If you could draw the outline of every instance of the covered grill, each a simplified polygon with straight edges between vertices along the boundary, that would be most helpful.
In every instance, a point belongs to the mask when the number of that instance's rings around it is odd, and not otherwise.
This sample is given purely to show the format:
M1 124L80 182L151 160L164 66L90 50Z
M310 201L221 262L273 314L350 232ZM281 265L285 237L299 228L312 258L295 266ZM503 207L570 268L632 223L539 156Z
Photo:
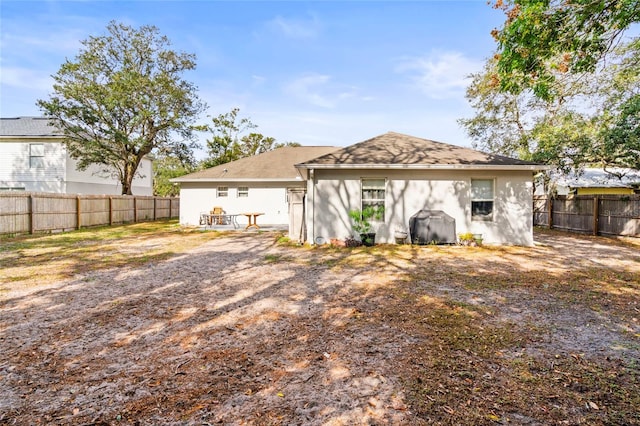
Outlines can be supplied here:
M409 225L411 240L413 244L456 244L455 219L444 212L440 210L420 210L410 218Z

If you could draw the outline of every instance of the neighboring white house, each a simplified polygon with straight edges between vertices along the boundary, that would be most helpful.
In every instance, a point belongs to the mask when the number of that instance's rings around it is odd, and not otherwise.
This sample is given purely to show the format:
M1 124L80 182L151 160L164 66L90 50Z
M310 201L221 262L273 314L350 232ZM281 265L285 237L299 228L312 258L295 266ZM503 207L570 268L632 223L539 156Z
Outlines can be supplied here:
M394 229L399 228L408 229L411 216L422 210L441 211L455 219L455 232L481 234L486 244L512 244L529 246L533 244L532 204L533 188L533 172L548 167L537 164L397 133L390 132L296 165L307 183L306 229L308 242L327 241L333 238L343 239L353 234L348 211L361 209L372 204L384 206L384 220L376 225L376 243L390 243L394 241Z
M214 207L220 207L228 214L239 214L248 212L263 213L258 219L258 224L281 225L289 225L291 235L298 235L303 224L296 219L299 215L293 214L293 204L299 207L302 215L303 199L306 184L302 176L294 165L336 150L336 147L282 147L258 155L244 158L177 178L170 180L180 186L180 223L184 225L199 225L200 213L210 213ZM242 224L246 218L238 218L238 223Z
M71 158L62 142L63 138L50 123L49 119L41 117L19 117L15 118L0 118L0 190L15 190L75 194L98 194L117 195L122 193L119 181L96 166L91 166L82 172L76 168L77 161ZM137 176L133 180L132 191L134 195L153 195L153 180L152 163L150 159L145 158L141 161Z

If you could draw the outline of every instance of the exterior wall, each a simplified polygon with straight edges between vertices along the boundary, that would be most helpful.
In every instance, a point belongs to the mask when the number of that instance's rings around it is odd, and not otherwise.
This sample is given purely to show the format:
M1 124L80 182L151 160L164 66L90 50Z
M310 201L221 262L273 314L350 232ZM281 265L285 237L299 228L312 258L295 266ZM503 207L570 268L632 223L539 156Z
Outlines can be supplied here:
M51 141L47 139L34 139L27 142L0 142L0 187L23 189L29 191L62 193L66 192L65 177L65 150L61 143ZM44 168L30 168L29 148L30 144L44 144Z
M265 214L257 218L258 224L285 225L289 223L289 211L287 199L287 188L302 187L303 182L286 184L288 183L224 182L205 182L203 183L181 183L180 200L180 224L185 225L198 225L200 212L209 212L215 207L219 206L228 214L239 214L245 212L259 212ZM217 197L217 186L228 186L228 197ZM248 197L238 197L238 187L249 187ZM248 223L246 217L239 217L237 222L241 225Z
M77 161L69 157L63 144L58 141L52 141L48 138L30 138L29 141L0 142L0 188L15 188L35 192L121 195L121 186L117 180L100 172L100 168L94 165L83 171L76 170ZM132 191L134 195L153 195L153 183L152 164L151 160L144 158L141 163L138 176L134 179ZM30 168L29 149L29 144L44 144L44 168Z
M117 178L105 172L97 165L91 165L85 170L81 171L77 169L77 161L67 155L66 160L66 171L67 193L92 194L120 195L122 192L120 183ZM133 195L153 195L153 180L152 161L144 157L139 166L138 171L132 183L132 191Z
M421 209L442 210L456 220L456 234L468 232L482 234L485 244L502 244L533 245L532 208L533 183L531 171L500 171L430 170L423 171L381 170L321 170L314 170L314 178L308 181L307 230L307 241L314 241L318 236L327 241L332 238L343 239L353 234L348 214L350 210L361 208L361 178L383 178L387 179L385 195L385 220L377 226L376 243L394 243L394 231L396 227L408 228L410 217ZM471 220L471 179L483 179L495 179L493 221Z

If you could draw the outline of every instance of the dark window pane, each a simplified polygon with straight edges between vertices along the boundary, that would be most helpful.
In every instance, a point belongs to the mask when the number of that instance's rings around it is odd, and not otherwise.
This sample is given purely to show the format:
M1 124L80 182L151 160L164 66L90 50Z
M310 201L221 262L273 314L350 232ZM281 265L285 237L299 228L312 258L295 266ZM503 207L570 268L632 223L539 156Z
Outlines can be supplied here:
M484 218L491 219L493 208L493 201L472 201L471 208L472 206L472 217L477 218Z

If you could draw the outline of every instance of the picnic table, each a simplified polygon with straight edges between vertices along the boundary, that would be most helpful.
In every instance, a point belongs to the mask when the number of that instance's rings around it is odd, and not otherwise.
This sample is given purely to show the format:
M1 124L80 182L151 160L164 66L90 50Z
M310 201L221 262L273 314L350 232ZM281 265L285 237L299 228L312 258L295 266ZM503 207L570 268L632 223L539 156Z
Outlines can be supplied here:
M257 224L257 217L264 214L265 213L247 212L245 213L241 213L241 215L247 216L248 220L248 224L245 228L245 230L254 227L257 229L261 228ZM253 222L252 220L253 217Z

